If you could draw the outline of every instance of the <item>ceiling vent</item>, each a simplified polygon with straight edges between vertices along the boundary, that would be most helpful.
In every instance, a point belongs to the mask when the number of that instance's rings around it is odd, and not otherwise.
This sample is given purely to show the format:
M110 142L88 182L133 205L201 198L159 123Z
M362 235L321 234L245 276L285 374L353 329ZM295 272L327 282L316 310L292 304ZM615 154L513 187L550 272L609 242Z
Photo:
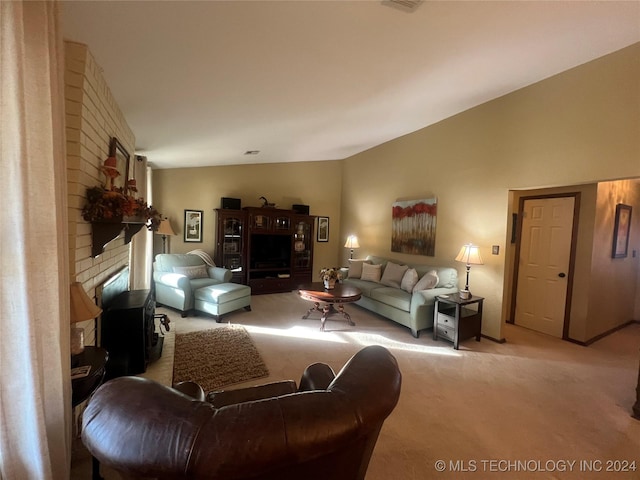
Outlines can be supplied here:
M382 0L381 4L396 8L402 10L406 12L412 12L416 9L422 4L424 0Z

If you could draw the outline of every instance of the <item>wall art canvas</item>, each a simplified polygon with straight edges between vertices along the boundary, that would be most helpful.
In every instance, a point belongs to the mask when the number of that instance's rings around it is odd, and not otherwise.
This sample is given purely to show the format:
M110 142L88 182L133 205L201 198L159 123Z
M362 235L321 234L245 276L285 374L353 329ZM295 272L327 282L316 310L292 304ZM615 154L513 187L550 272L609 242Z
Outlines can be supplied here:
M392 241L391 251L409 254L435 256L437 198L419 200L395 202L392 207Z
M630 231L632 207L624 204L616 205L613 239L612 258L623 258L627 257L628 253L629 235Z

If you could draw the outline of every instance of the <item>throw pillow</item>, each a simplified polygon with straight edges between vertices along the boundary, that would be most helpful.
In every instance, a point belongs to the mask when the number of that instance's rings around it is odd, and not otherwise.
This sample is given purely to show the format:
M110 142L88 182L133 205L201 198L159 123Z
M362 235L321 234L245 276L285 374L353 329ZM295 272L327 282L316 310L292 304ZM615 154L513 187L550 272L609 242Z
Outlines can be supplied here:
M399 288L402 280L405 273L408 269L408 265L399 265L392 262L387 262L384 272L380 281L384 285L392 287Z
M381 265L379 264L375 265L367 263L362 263L362 275L360 279L379 283L381 276Z
M349 265L348 278L361 278L362 274L362 267L363 263L371 263L367 260L355 259L348 259Z
M400 288L408 292L408 293L412 293L415 286L419 278L416 270L410 267L405 273L400 284Z
M206 265L199 265L197 266L174 266L173 269L174 273L177 273L185 275L190 279L201 278L208 278L208 273Z
M416 284L413 290L414 292L424 290L431 289L435 288L438 283L439 279L436 270L431 270L424 275Z

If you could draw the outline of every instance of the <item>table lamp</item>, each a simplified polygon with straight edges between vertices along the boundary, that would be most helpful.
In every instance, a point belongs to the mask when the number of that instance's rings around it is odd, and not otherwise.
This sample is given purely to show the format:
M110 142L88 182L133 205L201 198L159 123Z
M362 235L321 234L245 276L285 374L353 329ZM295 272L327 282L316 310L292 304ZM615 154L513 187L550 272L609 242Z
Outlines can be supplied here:
M466 244L461 249L455 259L457 261L466 263L466 282L465 289L460 292L460 298L467 299L471 297L471 293L469 289L469 277L470 269L472 264L480 265L484 263L479 252L479 247L470 244Z
M353 253L354 249L359 248L360 248L360 246L358 242L357 236L353 235L349 235L345 244L344 247L350 249L350 259L354 258L353 257Z
M84 321L95 319L102 311L88 296L80 282L73 282L70 287L70 323L73 324ZM75 327L71 327L71 355L78 355L84 351L84 329Z
M163 245L163 253L167 253L166 248L166 240L168 235L172 236L176 235L172 228L171 224L168 218L165 218L161 220L158 230L154 233L162 235Z

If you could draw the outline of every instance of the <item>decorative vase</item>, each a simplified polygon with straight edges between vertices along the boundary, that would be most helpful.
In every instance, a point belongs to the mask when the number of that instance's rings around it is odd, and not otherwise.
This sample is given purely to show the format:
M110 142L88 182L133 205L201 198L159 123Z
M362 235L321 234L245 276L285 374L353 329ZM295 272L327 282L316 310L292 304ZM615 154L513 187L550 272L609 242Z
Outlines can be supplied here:
M333 289L335 286L336 280L334 279L324 279L324 285L325 289Z

